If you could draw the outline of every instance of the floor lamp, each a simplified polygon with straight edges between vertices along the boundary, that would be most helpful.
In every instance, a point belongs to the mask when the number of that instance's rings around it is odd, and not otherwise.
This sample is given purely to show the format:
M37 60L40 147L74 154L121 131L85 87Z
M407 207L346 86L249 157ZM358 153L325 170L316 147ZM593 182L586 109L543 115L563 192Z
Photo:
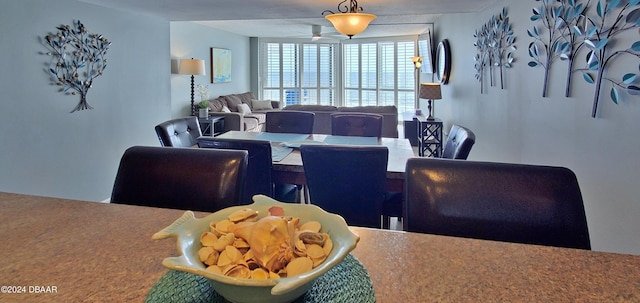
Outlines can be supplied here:
M426 120L434 120L432 109L432 100L436 100L441 99L441 88L440 83L420 83L419 99L428 99L428 108L429 114Z
M191 115L195 117L194 90L194 75L205 75L205 61L200 59L196 59L191 58L191 59L180 59L179 69L178 73L180 74L191 75Z

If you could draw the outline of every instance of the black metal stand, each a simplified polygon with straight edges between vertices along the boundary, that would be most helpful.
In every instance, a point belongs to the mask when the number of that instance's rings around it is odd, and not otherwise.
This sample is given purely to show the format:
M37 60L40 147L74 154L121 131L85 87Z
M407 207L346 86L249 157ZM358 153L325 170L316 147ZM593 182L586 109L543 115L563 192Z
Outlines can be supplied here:
M194 102L194 75L191 75L191 115L194 116L196 115L196 110Z
M442 142L443 134L443 124L441 120L434 118L431 120L419 116L416 117L419 148L419 157L434 157L438 158L442 156L443 140Z

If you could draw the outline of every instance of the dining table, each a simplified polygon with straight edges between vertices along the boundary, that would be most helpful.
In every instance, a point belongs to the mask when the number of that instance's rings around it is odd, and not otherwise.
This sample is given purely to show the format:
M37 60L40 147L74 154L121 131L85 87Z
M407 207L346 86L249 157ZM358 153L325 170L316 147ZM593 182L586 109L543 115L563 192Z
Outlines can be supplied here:
M0 240L2 244L0 251L0 302L145 302L156 283L170 271L161 264L164 258L178 255L175 239L152 240L152 235L178 219L186 210L169 209L85 201L0 192ZM371 281L376 302L640 302L640 256L634 255L491 241L357 227L349 227L361 239L350 255L363 266ZM198 218L208 213L195 212Z
M229 131L217 136L221 138L266 140L271 142L274 153L285 151L286 155L273 161L272 176L274 181L280 183L306 185L306 180L301 155L298 147L303 144L323 144L346 145L377 145L387 147L389 152L388 157L386 190L392 192L404 192L404 175L406 163L409 158L416 157L408 139L404 138L338 136L323 134L296 134L257 132ZM331 159L327 159L327 163L331 164Z

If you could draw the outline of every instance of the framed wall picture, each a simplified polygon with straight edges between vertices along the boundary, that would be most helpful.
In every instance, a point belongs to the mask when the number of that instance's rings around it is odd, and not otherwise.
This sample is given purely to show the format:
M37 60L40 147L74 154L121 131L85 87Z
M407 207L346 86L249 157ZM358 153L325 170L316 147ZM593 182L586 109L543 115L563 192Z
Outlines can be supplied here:
M210 50L211 73L211 83L220 83L231 82L232 60L232 53L230 49L216 48L212 47Z

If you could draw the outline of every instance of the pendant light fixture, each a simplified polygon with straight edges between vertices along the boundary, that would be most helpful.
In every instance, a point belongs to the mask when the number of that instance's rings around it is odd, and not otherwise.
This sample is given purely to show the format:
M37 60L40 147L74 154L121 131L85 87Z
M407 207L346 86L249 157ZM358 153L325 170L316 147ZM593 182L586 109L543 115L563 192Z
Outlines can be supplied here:
M361 33L366 29L370 22L376 18L376 15L370 14L362 13L362 7L358 6L357 0L349 0L349 5L346 4L347 0L344 0L338 4L338 13L328 10L323 11L321 14L330 13L324 17L331 22L337 31L348 36L350 40L355 35Z

